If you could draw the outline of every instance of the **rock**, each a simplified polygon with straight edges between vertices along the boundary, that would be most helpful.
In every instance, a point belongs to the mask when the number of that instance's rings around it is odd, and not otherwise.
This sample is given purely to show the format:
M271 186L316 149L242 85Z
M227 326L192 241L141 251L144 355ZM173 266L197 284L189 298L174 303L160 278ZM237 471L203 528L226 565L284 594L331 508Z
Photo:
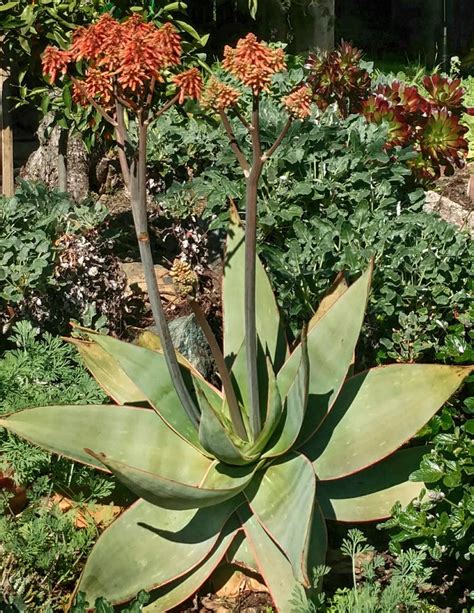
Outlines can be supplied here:
M427 191L424 210L430 213L436 213L447 222L457 226L462 229L467 229L474 238L474 211L470 211L459 204L433 191Z
M169 327L172 340L175 347L207 380L211 379L215 369L213 358L209 345L202 330L196 320L194 314L180 317L170 322Z
M37 134L39 142L39 147L30 156L20 174L23 179L43 182L50 188L57 188L59 184L58 165L59 142L61 133L61 128L57 126L51 128L53 120L52 115L46 115L40 123ZM80 134L69 132L67 139L67 151L66 155L67 167L67 191L75 201L80 202L89 194L89 168L88 155Z
M127 262L121 264L122 269L126 277L126 293L131 294L135 287L146 294L147 290L142 262ZM172 302L177 301L177 296L173 281L169 273L169 270L164 267L156 264L154 268L159 290L163 299Z

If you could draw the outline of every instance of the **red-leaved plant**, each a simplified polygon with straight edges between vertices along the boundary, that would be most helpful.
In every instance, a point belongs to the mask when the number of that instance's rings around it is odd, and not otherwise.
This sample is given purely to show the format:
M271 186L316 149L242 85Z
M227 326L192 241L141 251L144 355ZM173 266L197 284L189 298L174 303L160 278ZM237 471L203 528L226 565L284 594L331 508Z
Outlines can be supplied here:
M344 41L335 51L318 56L313 54L309 59L310 73L308 81L312 89L314 101L321 110L325 110L330 104L335 103L342 118L352 113L361 113L371 122L388 124L388 135L386 149L390 150L397 146L412 146L417 155L410 163L414 174L421 183L428 184L440 176L442 170L445 175L453 174L455 167L464 167L469 145L464 137L468 128L459 122L463 113L474 114L474 109L467 108L463 101L465 92L459 79L453 80L438 74L424 77L422 84L427 93L422 93L417 87L394 81L389 85L379 85L375 90L368 72L360 64L362 53Z

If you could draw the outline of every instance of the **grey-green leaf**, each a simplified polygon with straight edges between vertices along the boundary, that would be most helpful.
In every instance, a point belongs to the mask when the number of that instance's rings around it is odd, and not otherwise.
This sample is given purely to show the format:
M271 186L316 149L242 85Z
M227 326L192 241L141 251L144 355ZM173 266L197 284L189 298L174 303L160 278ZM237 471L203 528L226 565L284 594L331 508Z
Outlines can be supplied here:
M304 448L304 452L313 462L319 480L337 479L357 472L377 462L392 453L417 433L436 412L454 393L474 367L416 364L397 364L372 369L347 380L333 408L312 439Z
M349 476L335 480L318 482L317 497L326 519L348 522L363 522L380 520L389 516L392 508L398 501L404 507L415 498L419 496L424 487L423 483L409 481L410 474L419 468L421 459L430 449L426 447L422 446L398 451L375 465Z
M372 269L372 263L365 273L338 298L308 332L307 340L310 369L309 392L308 404L299 442L301 443L310 438L332 406L342 386L353 359L353 355L361 329L370 288ZM301 346L297 346L278 374L278 384L282 397L286 396L294 380L301 358Z
M155 473L136 468L108 457L103 454L87 450L90 455L103 464L129 489L138 496L146 501L164 508L179 510L203 508L216 505L229 499L240 493L251 480L257 469L256 465L243 467L227 466L217 462L213 463L204 477L203 482L196 485L192 485L165 478Z
M278 612L286 613L292 610L292 601L296 590L302 589L294 576L290 562L277 545L264 529L256 518L243 506L238 513L241 518L242 524L250 550L258 568L266 583Z
M292 453L273 463L248 485L244 492L252 510L262 525L280 547L288 558L292 566L295 577L302 583L309 585L308 571L307 567L308 549L316 489L316 479L312 464L302 455Z
M229 366L233 362L242 345L245 338L244 312L244 291L245 263L244 232L236 209L232 206L224 265L223 288L224 354ZM286 357L287 345L281 322L278 307L270 283L263 266L257 256L256 271L256 311L257 333L263 347L264 353L270 355L275 371L279 370Z
M161 587L189 573L207 558L216 544L224 526L241 501L237 497L219 505L203 510L191 510L173 511L156 506L140 500L133 505L107 528L99 538L87 561L77 590L84 592L88 601L93 603L97 597L105 597L113 604L129 600L142 590L149 590Z
M49 406L23 410L1 419L0 425L30 441L50 451L70 458L84 464L91 464L103 470L103 465L86 453L85 448L95 448L121 462L132 465L140 469L156 472L166 478L190 484L199 484L211 466L211 461L171 430L153 410L146 408L102 405L72 406ZM176 457L180 458L179 462L174 461Z

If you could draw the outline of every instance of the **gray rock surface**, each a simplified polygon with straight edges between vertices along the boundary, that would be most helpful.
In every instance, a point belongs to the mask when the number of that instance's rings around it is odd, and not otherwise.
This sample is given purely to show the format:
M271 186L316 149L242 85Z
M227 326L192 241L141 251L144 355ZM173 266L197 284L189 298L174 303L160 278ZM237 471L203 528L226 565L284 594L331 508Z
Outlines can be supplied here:
M171 321L169 327L172 340L175 347L206 379L211 379L215 369L212 354L208 343L203 332L197 322L193 314L187 316L183 316Z
M58 165L59 143L61 131L60 126L55 126L51 130L52 116L46 115L40 124L38 132L39 147L31 154L19 175L26 180L30 180L43 182L50 188L57 188L59 184ZM89 192L89 164L87 151L79 133L69 133L67 140L67 152L66 156L67 166L67 190L73 199L79 202L86 198Z
M186 316L176 318L168 323L172 340L176 350L180 352L207 380L212 379L215 371L214 362L210 348L205 336L198 324L194 315L184 315ZM148 329L157 334L156 328L153 326Z
M474 237L474 210L469 211L459 204L433 191L427 191L424 208L425 212L436 213L447 222L466 230Z

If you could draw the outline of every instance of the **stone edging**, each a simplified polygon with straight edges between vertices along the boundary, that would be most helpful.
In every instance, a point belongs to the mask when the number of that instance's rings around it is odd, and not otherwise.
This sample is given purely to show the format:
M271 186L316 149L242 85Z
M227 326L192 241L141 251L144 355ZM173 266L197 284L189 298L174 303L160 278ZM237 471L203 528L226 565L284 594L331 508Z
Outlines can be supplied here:
M429 191L425 193L426 199L423 209L427 212L432 213L436 213L447 222L457 226L468 231L474 239L474 210L469 211L459 204L433 191Z

